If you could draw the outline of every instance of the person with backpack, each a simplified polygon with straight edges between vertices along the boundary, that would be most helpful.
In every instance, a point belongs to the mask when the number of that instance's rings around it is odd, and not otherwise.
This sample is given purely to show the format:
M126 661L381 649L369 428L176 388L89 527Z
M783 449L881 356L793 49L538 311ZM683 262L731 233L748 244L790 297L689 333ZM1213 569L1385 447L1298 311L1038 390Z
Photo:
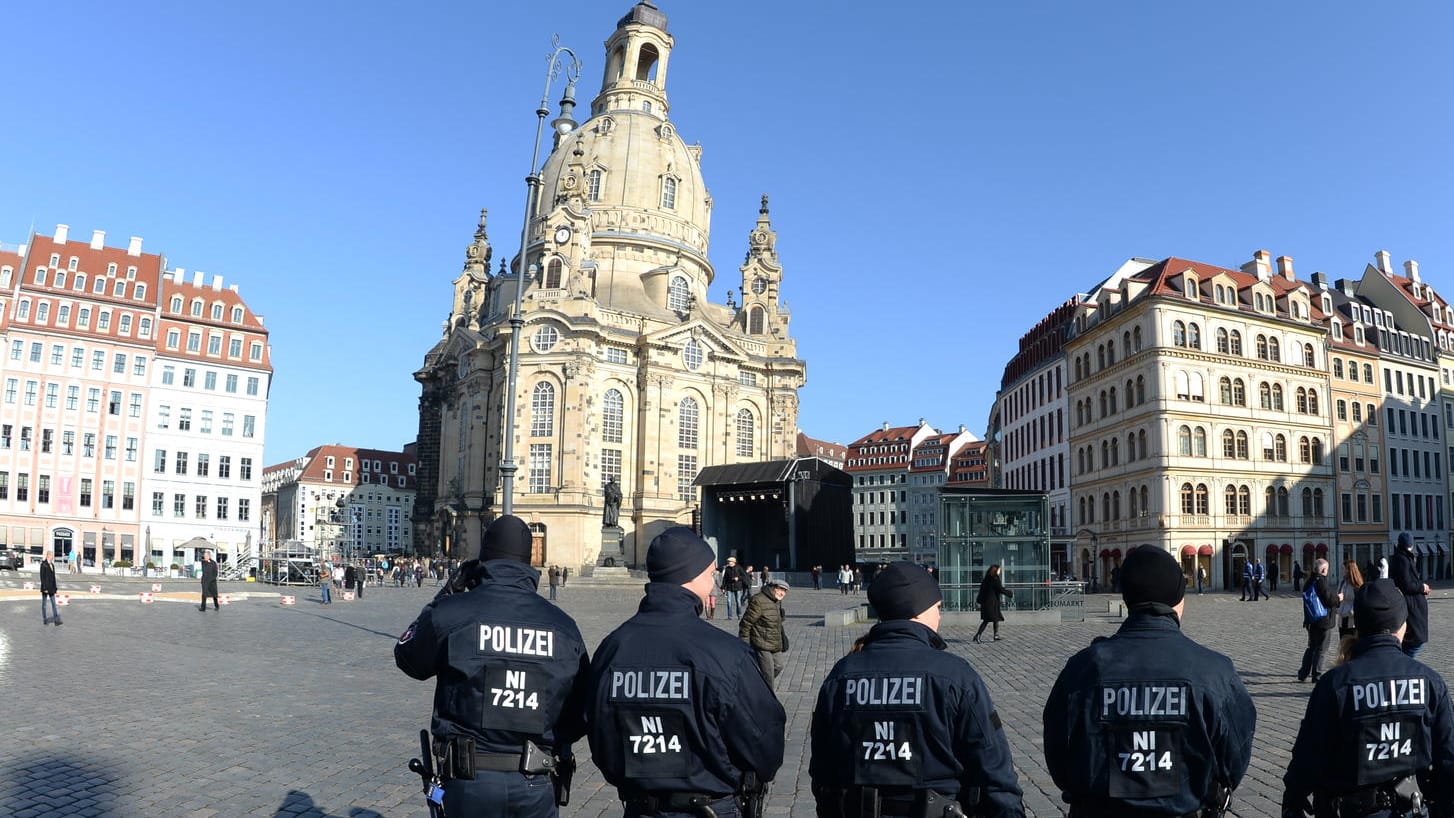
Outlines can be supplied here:
M1326 559L1320 558L1315 561L1312 573L1303 591L1304 625L1308 632L1308 645L1303 657L1297 676L1299 683L1310 678L1316 683L1321 676L1322 661L1332 632L1337 623L1337 613L1342 594L1329 589L1327 579L1329 564Z

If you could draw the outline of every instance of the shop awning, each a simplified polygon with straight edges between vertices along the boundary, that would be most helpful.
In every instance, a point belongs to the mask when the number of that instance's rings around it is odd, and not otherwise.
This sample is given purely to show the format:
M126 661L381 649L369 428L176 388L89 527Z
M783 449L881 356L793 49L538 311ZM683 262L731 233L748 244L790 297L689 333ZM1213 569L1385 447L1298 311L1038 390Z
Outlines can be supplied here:
M1279 546L1276 544L1269 544L1267 547L1267 554L1276 554L1279 550Z
M1439 554L1446 554L1449 552L1448 545L1442 542L1440 543L1434 543L1436 549Z
M1315 547L1313 543L1308 542L1303 545L1303 550L1305 553L1314 551Z
M1414 550L1415 555L1422 556L1429 553L1427 547L1423 542L1415 543Z
M1316 553L1322 554L1326 554L1328 551L1328 546L1324 543L1318 543L1315 548Z
M1210 556L1214 554L1213 546L1204 544L1198 548L1198 553L1201 555Z
M1184 556L1195 556L1197 552L1197 547L1192 545L1185 545L1181 550L1181 554Z
M1117 548L1110 549L1110 556L1113 558L1120 558L1122 555L1121 550Z
M1103 559L1110 558L1111 554L1110 549L1102 549L1099 554L1099 557Z
M1286 543L1281 546L1280 551L1283 554L1289 554L1289 555L1293 553L1293 548L1291 544L1286 544Z

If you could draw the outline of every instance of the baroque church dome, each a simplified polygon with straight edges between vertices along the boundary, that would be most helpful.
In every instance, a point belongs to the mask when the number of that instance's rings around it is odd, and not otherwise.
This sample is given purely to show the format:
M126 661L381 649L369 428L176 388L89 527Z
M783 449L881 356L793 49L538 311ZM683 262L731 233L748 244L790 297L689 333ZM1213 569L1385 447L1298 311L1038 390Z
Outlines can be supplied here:
M559 138L542 169L542 193L533 217L537 220L532 242L541 240L554 225L543 222L560 204L574 197L589 212L592 254L599 263L609 259L615 275L645 276L669 266L691 277L694 290L704 293L714 277L708 254L712 202L700 169L701 146L686 144L668 118L666 78L673 40L666 30L666 17L648 0L641 1L622 19L606 44L606 65L600 91L591 104L591 119Z

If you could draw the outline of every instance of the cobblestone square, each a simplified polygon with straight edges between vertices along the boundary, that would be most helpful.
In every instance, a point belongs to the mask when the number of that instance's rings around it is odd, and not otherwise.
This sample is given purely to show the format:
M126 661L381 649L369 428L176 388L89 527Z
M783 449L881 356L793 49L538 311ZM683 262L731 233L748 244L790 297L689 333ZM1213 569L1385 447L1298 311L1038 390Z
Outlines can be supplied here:
M236 600L218 612L198 612L195 581L168 581L152 605L136 598L152 581L61 575L62 591L73 594L61 627L40 625L38 593L20 591L34 576L6 574L0 581L0 679L6 740L0 747L0 815L169 817L274 816L361 818L426 815L416 778L404 768L428 719L433 685L413 681L393 667L392 642L435 591L428 581L423 589L369 588L362 600L321 606L316 589L223 583ZM1282 774L1309 687L1293 677L1304 643L1299 599L1286 589L1271 600L1249 604L1223 593L1188 597L1187 633L1233 658L1259 708L1253 765L1234 801L1233 815L1264 816L1276 814ZM1007 727L1031 815L1063 815L1063 805L1045 770L1040 749L1040 713L1053 678L1069 654L1118 625L1106 607L1115 597L1089 597L1086 622L1046 626L1005 624L1000 643L972 644L972 626L946 627L950 649L968 658L984 677ZM814 814L807 776L807 731L820 679L866 627L824 628L821 613L855 600L835 591L794 588L786 600L793 648L779 690L788 714L787 759L768 801L769 814L805 818ZM562 590L560 604L577 619L591 647L635 610L640 586L597 584L581 577ZM604 786L583 741L576 749L582 761L567 818L620 815L613 790ZM1441 673L1448 671L1454 610L1449 589L1440 588L1430 603L1432 642L1423 659ZM277 592L297 594L296 606L281 605ZM90 584L103 585L103 599L89 596Z

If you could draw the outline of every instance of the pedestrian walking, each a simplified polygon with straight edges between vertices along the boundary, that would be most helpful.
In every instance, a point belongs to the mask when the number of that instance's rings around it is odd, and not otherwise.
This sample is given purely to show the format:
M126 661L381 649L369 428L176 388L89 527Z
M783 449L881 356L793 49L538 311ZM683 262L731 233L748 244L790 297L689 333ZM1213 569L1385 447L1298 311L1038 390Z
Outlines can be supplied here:
M1132 548L1122 563L1121 588L1128 616L1114 635L1094 641L1069 660L1053 685L1043 712L1043 739L1046 767L1075 818L1110 816L1165 816L1220 815L1249 767L1256 716L1253 702L1229 658L1193 642L1183 632L1185 578L1175 557L1155 545Z
M840 590L841 595L846 595L849 593L853 579L853 575L848 565L840 565L838 573L837 580Z
M713 587L710 593L704 599L704 611L706 619L715 619L715 613L717 598L721 590L721 572L713 572Z
M1355 560L1349 559L1344 561L1342 577L1339 584L1338 591L1342 599L1339 608L1339 638L1346 638L1356 636L1356 627L1354 623L1354 601L1357 590L1365 584L1360 570Z
M570 571L568 565L562 569L561 576L561 583L563 587L567 584L569 579Z
M63 624L56 603L56 596L58 592L58 587L52 551L45 550L40 567L40 588L43 625L48 624L52 621L58 626ZM49 603L50 615L47 614L47 603Z
M727 606L727 619L740 618L743 608L744 596L749 586L748 574L738 565L735 557L728 557L720 580L722 588L726 596Z
M1407 609L1406 631L1402 644L1403 651L1411 658L1417 658L1424 648L1428 640L1428 596L1431 590L1418 567L1410 534L1401 531L1397 540L1397 546L1392 556L1387 559L1387 575L1404 595Z
M822 566L820 565L814 565L811 569L811 576L814 590L821 590Z
M68 572L78 574L81 572L78 552L73 550L67 554L68 562Z
M1434 801L1434 815L1446 814L1449 788L1454 781L1454 716L1446 683L1439 674L1400 651L1400 642L1406 639L1407 595L1388 579L1366 582L1354 596L1354 617L1358 636L1348 661L1330 669L1311 692L1285 774L1281 811L1283 818L1310 816L1428 816L1426 800Z
M859 566L853 566L851 573L850 589L852 594L856 596L863 584L863 569Z
M1000 566L996 564L988 567L981 581L978 596L978 605L982 621L972 641L980 643L982 635L987 627L993 626L993 641L1000 641L999 623L1005 620L1001 610L1000 597L1002 596L1013 599L1013 594L1005 588L1001 578Z
M1300 593L1302 589L1302 582L1304 578L1304 572L1300 561L1295 561L1292 570L1292 574L1294 586L1294 590Z
M1297 674L1298 682L1311 678L1315 684L1321 676L1322 660L1336 623L1341 594L1328 587L1327 574L1330 566L1325 558L1315 560L1312 573L1302 594L1303 599L1304 627L1307 631L1307 646Z
M1279 566L1277 562L1272 562L1268 567L1267 574L1271 592L1277 592L1280 571Z
M561 574L559 567L553 565L548 568L548 576L549 598L552 601L557 601L558 587L560 582Z
M415 680L437 679L431 725L434 751L440 762L445 816L511 816L517 818L556 818L559 804L569 802L560 774L575 767L571 745L585 734L585 679L589 666L587 650L576 623L562 609L539 597L540 572L530 567L532 535L525 521L505 514L492 522L482 537L478 561L468 561L399 638L393 650L397 666Z
M319 566L318 573L318 578L321 596L322 604L326 605L331 604L331 572L328 565L325 563Z
M736 818L744 814L742 803L760 803L766 784L774 778L783 761L785 712L755 664L749 647L734 636L698 618L716 568L714 550L689 528L678 526L666 529L649 543L646 559L649 581L637 613L604 639L591 663L587 709L592 760L624 804L626 818Z
M749 600L746 611L740 620L739 637L746 641L752 649L755 660L770 688L775 688L775 681L785 666L785 654L789 646L788 638L785 631L785 616L781 603L789 589L788 583L781 579L768 579L760 592Z
M356 569L355 580L355 592L357 600L362 600L364 595L364 588L369 572L367 564Z
M1268 597L1264 584L1266 576L1266 569L1259 558L1253 558L1253 600L1258 601Z
M1204 587L1208 582L1207 571L1205 567L1199 564L1196 570L1196 588L1199 595L1203 593Z
M933 576L909 562L896 562L877 574L868 595L880 620L831 670L820 689L811 724L810 780L818 818L867 818L871 816L1023 816L1022 795L1003 725L984 683L967 661L949 651L939 635L941 592Z
M201 603L199 610L206 611L206 603L209 598L213 599L214 611L220 611L220 603L218 597L218 564L213 558L212 550L203 551L201 566Z

